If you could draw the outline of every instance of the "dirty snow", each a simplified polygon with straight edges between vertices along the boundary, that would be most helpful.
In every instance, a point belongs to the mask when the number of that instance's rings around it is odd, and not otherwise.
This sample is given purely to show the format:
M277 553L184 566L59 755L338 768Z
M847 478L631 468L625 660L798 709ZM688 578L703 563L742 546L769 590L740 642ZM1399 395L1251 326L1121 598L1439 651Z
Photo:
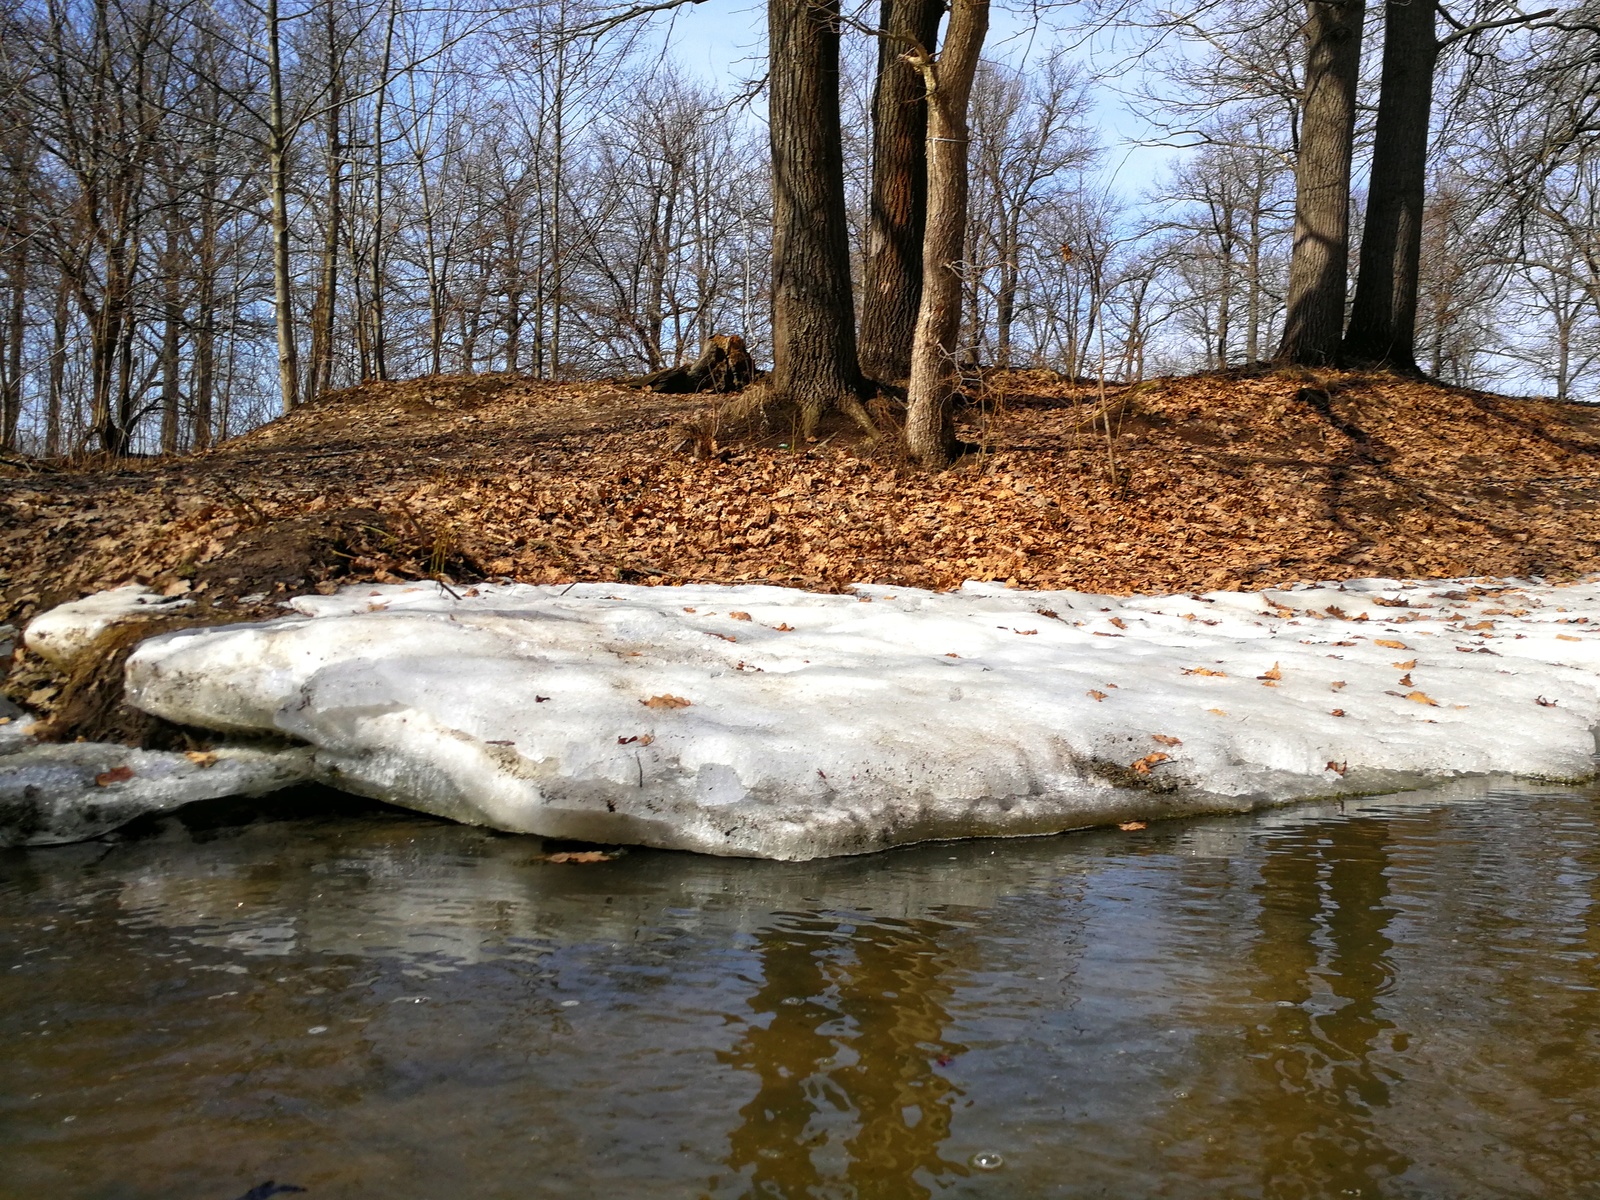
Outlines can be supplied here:
M863 852L929 838L1042 833L1138 817L1265 806L1317 795L1378 791L1473 773L1572 778L1590 775L1600 714L1600 585L1372 580L1265 592L1124 598L971 584L952 594L871 585L833 596L770 587L482 586L456 596L433 584L362 587L292 601L296 615L260 625L177 632L144 643L128 663L131 702L169 720L230 732L275 731L306 740L341 787L460 820L550 836L791 859Z
M162 811L203 799L267 793L310 779L315 770L309 750L266 751L247 748L224 748L208 753L157 752L101 743L36 744L0 756L0 847L74 842L102 834L146 813Z
M28 650L59 666L70 667L115 626L169 613L192 603L189 599L162 596L148 591L138 584L130 584L57 606L35 617L25 628L23 639Z

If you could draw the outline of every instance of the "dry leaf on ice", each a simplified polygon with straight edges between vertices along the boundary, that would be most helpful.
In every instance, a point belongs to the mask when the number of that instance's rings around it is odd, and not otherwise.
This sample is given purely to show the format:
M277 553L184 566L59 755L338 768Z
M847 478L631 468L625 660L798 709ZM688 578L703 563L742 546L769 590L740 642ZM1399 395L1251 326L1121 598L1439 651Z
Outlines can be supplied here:
M1091 688L1086 694L1094 699L1098 702L1102 701L1107 698L1108 694Z
M573 851L556 853L546 856L545 861L552 863L576 863L581 864L598 863L610 861L613 856L603 851Z
M1437 707L1439 703L1419 690L1415 690L1408 693L1403 698L1418 703Z
M215 765L219 757L213 752L197 751L185 751L185 757L192 763L202 769L206 769Z
M1166 761L1170 761L1170 755L1160 752L1153 752L1130 764L1130 770L1141 775L1148 775L1152 767Z
M1190 675L1221 678L1227 678L1226 672L1214 670L1204 667L1198 668L1184 669L1183 674Z
M1151 738L1160 744L1174 747L1183 745L1181 739L1168 735L1151 733Z
M673 709L692 706L690 700L670 694L661 694L639 702L647 707Z
M1118 829L1122 831L1137 831L1147 829L1147 823L1142 821L1129 821L1118 824Z
M1400 641L1392 639L1380 639L1374 639L1374 644L1380 646L1388 648L1404 650L1409 648L1406 644Z
M731 619L748 622L752 620L751 616L748 612L734 611L728 614Z
M1413 658L1408 660L1392 663L1393 668L1404 671L1408 671L1417 665L1417 659Z
M116 767L95 776L95 784L100 787L106 787L116 783L124 782L134 777L134 771L126 765Z

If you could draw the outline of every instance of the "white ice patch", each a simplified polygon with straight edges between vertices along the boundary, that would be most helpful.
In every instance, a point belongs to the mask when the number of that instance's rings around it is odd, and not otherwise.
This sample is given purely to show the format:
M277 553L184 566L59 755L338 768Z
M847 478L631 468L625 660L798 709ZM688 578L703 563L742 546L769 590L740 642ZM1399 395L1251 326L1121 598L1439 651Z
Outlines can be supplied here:
M166 597L147 591L138 584L131 584L60 605L33 618L25 628L24 643L30 651L61 667L68 667L88 651L114 626L163 614L188 605L193 601L177 597Z
M247 748L222 748L209 754L145 751L106 743L35 744L0 757L0 847L64 843L97 836L144 814L168 810L198 800L272 792L311 779L316 771L309 750L264 751Z
M299 615L264 624L178 632L145 642L128 662L129 700L175 722L229 731L280 731L311 742L319 762L344 788L461 820L551 836L790 859L857 853L928 838L1045 833L1134 817L1257 807L1311 796L1381 790L1474 773L1574 778L1591 774L1600 704L1600 586L1484 581L1371 581L1261 592L1126 598L971 584L949 595L876 585L833 596L770 587L480 586L458 598L431 584L360 587L292 602Z

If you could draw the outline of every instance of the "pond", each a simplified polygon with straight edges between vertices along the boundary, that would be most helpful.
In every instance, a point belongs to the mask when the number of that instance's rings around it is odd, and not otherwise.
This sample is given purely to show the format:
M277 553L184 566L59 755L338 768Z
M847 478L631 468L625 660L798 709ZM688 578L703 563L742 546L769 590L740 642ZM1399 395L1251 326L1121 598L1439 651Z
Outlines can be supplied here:
M1503 785L1018 841L923 845L865 858L786 864L635 850L606 863L548 862L549 846L315 793L184 810L110 841L0 855L0 1197L233 1200L270 1179L328 1198L657 1197L1600 1197L1600 793Z

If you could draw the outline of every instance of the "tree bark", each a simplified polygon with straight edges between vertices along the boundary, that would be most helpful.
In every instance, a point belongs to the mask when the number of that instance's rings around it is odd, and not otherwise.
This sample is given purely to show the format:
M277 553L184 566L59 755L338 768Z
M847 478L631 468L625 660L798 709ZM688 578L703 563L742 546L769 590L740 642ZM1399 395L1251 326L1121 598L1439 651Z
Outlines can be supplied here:
M968 102L989 20L989 0L953 0L944 45L936 62L923 55L917 58L928 98L928 208L923 250L924 282L913 349L905 435L908 452L919 463L932 467L948 465L957 450L950 410L957 381L955 356L960 329L962 282L961 258L968 220Z
M269 110L268 146L273 260L274 304L279 379L282 410L286 415L300 404L297 350L293 320L290 269L290 233L287 209L287 173L288 135L285 119L280 51L280 23L277 0L266 0L266 14L268 38Z
M1408 4L1389 3L1386 9L1384 50L1373 159L1355 295L1343 349L1347 358L1415 371L1415 330L1432 90L1439 45L1435 31L1435 0L1413 0Z
M769 0L769 121L773 179L773 396L799 407L804 432L809 437L829 406L849 406L863 385L857 357L843 173L839 97L839 0Z
M1307 53L1301 137L1296 165L1296 214L1284 332L1277 355L1280 360L1311 365L1331 365L1338 361L1343 327L1348 265L1350 179L1361 42L1365 0L1308 0L1306 25Z
M872 171L867 260L864 273L859 343L860 366L868 377L895 381L909 376L911 352L922 287L922 241L925 227L927 166L925 89L918 70L904 59L907 51L920 48L932 55L942 12L942 0L882 0L878 63L873 98Z

